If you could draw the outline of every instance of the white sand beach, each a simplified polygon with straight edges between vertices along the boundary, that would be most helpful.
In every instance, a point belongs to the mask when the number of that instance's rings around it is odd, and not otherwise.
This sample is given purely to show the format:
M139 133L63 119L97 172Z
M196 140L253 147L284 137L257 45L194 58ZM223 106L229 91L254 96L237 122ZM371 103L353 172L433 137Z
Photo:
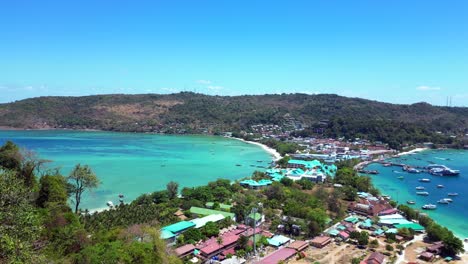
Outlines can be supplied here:
M258 142L244 140L239 138L231 137L233 139L239 140L244 142L247 143L257 145L261 147L266 151L273 156L273 160L276 161L282 158L282 157L279 152L278 152L274 149L267 146Z
M427 148L416 148L414 149L409 151L398 153L397 156L401 156L410 154L419 152L424 151L429 149Z

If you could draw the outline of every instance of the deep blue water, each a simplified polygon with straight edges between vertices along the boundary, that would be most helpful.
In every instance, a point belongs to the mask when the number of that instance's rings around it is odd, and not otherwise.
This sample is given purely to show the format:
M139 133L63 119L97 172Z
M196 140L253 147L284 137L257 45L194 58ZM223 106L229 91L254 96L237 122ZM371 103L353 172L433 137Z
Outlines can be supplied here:
M417 166L427 166L431 162L447 166L461 171L460 176L433 176L427 173L413 174L403 172L401 167L385 167L379 164L371 164L367 168L379 170L380 174L376 175L371 175L374 185L381 190L382 193L392 196L392 199L405 204L407 200L413 200L417 203L411 207L420 210L421 206L429 203L436 204L438 208L433 211L424 211L439 223L447 227L459 236L463 238L468 237L468 151L464 150L428 150L416 154L403 156L399 158L394 158L387 160L398 163L402 163ZM446 205L437 203L438 199L447 198L448 192L456 192L460 195L456 197L452 197L453 203ZM416 195L416 186L424 186L426 191L430 193L429 196L420 196ZM419 178L427 178L431 179L431 183L425 183L419 182ZM440 189L435 186L443 184L445 188ZM399 176L404 176L403 180L398 179Z

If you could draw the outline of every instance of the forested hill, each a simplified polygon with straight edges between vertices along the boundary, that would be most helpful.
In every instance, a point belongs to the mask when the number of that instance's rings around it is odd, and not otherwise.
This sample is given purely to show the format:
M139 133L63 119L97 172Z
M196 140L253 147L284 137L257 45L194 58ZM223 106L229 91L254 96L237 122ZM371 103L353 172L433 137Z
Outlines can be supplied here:
M292 121L312 128L324 124L328 134L359 133L373 132L360 129L366 126L371 130L378 129L386 124L426 130L448 132L462 134L468 130L468 107L438 107L423 103L408 105L398 105L356 98L349 98L330 94L310 95L303 94L257 95L226 97L228 96L211 96L186 92L176 94L162 95L153 94L133 95L101 95L78 97L43 97L28 99L0 105L0 126L31 129L48 128L97 129L120 131L152 131L172 133L192 133L248 130L252 124L276 124L281 125Z

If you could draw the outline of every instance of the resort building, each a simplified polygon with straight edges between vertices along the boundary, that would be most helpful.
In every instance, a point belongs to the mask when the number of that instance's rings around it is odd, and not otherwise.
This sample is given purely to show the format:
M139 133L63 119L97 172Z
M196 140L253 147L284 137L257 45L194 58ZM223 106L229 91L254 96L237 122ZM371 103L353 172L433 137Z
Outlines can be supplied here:
M175 249L175 253L179 258L183 258L193 253L196 248L192 244L188 244L186 245L185 245Z
M296 240L288 245L287 248L295 249L298 252L300 252L306 249L309 245L306 241L298 240Z
M271 180L263 179L259 180L258 182L254 180L250 179L246 179L248 180L244 180L239 183L242 186L247 188L251 188L256 189L268 186L272 184L272 182Z

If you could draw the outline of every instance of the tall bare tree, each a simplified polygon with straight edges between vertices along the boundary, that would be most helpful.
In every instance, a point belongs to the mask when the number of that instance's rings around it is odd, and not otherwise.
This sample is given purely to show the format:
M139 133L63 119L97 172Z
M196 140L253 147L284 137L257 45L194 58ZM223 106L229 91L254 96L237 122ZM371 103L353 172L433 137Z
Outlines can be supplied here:
M98 178L88 165L84 165L82 166L78 163L73 170L67 178L70 188L69 190L72 195L74 199L75 207L75 213L78 213L80 203L81 203L82 194L87 190L94 189L98 187L100 183Z

